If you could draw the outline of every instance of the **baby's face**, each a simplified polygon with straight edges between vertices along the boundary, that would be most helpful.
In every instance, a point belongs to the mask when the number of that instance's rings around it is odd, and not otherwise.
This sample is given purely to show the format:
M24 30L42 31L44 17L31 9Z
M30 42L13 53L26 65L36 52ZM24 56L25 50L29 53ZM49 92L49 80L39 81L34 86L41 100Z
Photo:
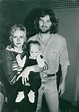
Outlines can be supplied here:
M39 54L41 49L39 45L37 44L31 44L30 49L30 56L32 59L36 59L37 55Z

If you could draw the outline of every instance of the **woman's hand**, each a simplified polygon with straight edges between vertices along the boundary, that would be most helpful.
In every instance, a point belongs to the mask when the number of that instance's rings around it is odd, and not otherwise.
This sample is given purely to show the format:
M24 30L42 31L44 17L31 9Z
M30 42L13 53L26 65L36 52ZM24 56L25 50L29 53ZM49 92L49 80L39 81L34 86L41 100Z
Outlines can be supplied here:
M30 71L34 71L34 67L32 66L28 66L30 67L26 67L22 73L22 82L24 85L27 81L28 79L29 81L29 76L28 78Z
M21 73L17 78L16 81L20 80L19 79L20 77L21 79L22 75Z
M27 80L29 80L28 74L29 76L30 71L29 67L26 67L22 73L22 83L25 84Z

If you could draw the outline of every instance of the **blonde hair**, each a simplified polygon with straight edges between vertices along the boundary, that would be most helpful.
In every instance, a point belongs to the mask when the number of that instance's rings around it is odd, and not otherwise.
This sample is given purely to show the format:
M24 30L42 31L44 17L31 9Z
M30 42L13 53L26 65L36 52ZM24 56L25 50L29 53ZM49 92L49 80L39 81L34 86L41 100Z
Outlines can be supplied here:
M24 32L25 36L25 39L26 37L24 44L26 43L26 39L27 39L26 36L26 28L21 24L16 24L12 26L10 31L10 35L9 39L11 43L12 48L13 47L13 43L12 39L15 32L15 31L20 30ZM23 45L23 46L24 46L24 45Z
M15 31L20 30L24 32L26 36L26 28L21 24L16 24L12 26L10 32L10 36L12 36L13 35Z

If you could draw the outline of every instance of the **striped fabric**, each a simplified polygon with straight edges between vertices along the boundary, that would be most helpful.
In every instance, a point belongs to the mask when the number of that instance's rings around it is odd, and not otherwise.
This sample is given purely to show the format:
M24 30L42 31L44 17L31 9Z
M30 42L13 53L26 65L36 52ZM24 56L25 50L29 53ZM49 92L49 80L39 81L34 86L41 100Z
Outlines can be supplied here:
M14 84L15 83L17 78L20 74L22 70L22 67L19 66L17 62L18 61L13 61L12 66L13 71L16 72L17 75L14 76L10 82L10 84Z
M13 71L17 71L18 76L21 72L22 70L22 66L21 68L16 61L15 62L14 60L12 65Z

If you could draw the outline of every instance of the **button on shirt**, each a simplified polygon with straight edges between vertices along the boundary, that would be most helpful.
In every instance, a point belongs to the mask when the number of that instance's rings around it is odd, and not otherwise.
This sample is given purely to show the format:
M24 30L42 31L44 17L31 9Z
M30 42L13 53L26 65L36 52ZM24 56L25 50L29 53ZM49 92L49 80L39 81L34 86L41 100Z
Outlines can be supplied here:
M29 40L37 40L41 45L42 52L45 59L48 65L48 70L44 71L48 74L54 74L58 71L59 63L63 66L70 65L69 58L68 60L68 55L67 46L65 38L57 34L51 34L51 35L47 41L47 42L44 43L41 38L40 34L41 33L37 34L30 38Z

